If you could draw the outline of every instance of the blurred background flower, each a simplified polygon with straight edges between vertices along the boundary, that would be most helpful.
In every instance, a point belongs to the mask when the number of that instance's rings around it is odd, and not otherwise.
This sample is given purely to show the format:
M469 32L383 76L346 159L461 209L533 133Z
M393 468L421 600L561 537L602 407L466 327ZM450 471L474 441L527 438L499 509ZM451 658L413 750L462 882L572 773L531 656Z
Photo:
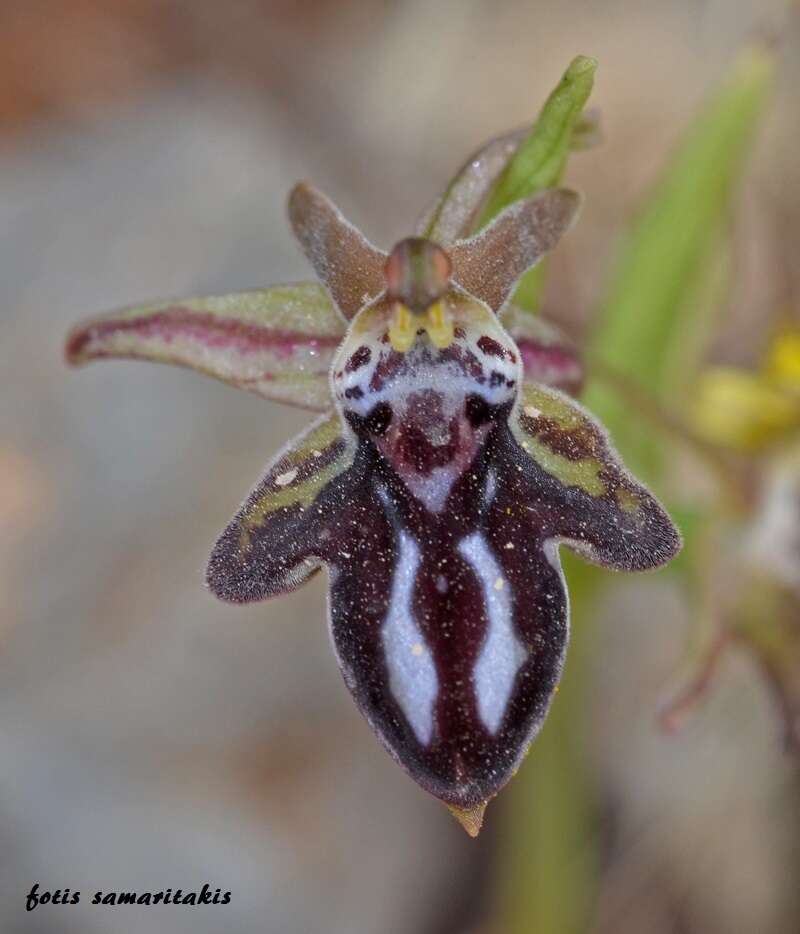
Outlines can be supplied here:
M678 727L685 716L713 687L720 658L725 650L738 648L756 664L772 689L783 720L787 746L794 753L800 752L800 444L800 338L796 331L784 331L771 341L761 366L752 371L729 367L712 367L701 374L693 410L694 427L702 437L743 455L738 474L743 488L738 509L722 516L711 539L709 560L704 562L706 599L698 601L703 610L698 619L702 625L689 662L695 672L662 710L662 725L669 731Z
M786 331L773 340L760 367L754 371L728 366L710 367L701 374L692 410L695 431L711 442L742 451L758 452L774 444L784 445L800 433L800 332Z
M249 0L222 8L209 0L44 0L5 3L0 48L1 373L0 440L0 815L3 930L54 934L146 931L405 932L794 932L799 918L798 774L748 652L718 652L708 703L672 738L654 729L658 703L674 678L687 638L701 657L733 595L749 597L737 627L796 711L796 615L774 578L782 551L773 525L791 488L788 371L767 349L774 331L797 332L798 321L775 310L800 307L798 113L800 27L778 0L529 4L519 0L281 2ZM530 121L570 60L580 51L600 60L591 104L602 111L603 145L571 156L564 181L587 195L583 219L550 263L540 303L543 312L586 348L591 365L585 400L612 425L618 447L676 513L689 544L680 569L638 579L573 577L575 638L564 681L543 734L476 842L396 769L352 708L325 642L322 580L280 602L234 610L219 606L201 586L207 549L275 447L298 431L304 417L183 372L125 364L75 375L62 366L61 343L68 325L87 314L134 302L309 278L283 217L284 194L298 177L313 177L380 246L403 237L459 159L495 133ZM233 892L226 908L93 911L88 905L23 909L32 882L91 891L218 885ZM717 366L782 400L777 411L726 389L708 430L699 412ZM765 550L769 583L746 586L742 561L759 540L773 543ZM745 438L719 426L748 407L770 424ZM780 34L781 43L741 62L754 31Z

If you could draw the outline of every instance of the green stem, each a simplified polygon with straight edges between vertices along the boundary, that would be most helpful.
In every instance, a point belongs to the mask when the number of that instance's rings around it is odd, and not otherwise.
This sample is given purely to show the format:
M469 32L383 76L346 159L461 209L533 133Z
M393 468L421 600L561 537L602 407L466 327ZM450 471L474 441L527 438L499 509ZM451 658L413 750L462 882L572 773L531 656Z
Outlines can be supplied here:
M596 575L589 569L575 565L569 575L575 625L561 687L540 736L517 777L508 790L509 798L504 816L504 848L498 868L499 930L506 934L583 934L588 928L596 889L597 865L594 798L589 768L586 759L586 697L591 651L590 627L584 624Z

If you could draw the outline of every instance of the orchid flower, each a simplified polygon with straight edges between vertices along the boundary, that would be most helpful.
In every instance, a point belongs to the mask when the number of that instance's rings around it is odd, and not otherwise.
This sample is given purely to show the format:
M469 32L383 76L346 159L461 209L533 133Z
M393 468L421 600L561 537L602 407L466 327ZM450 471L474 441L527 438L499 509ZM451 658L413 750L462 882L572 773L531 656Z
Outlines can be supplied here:
M581 382L578 357L564 338L510 301L516 282L560 240L576 219L580 198L570 190L552 189L513 204L475 235L469 235L486 195L521 138L514 133L491 142L468 162L411 236L386 253L371 244L326 197L307 184L296 185L289 198L290 223L320 282L133 308L82 323L69 335L66 355L73 365L107 357L133 357L188 366L271 399L323 412L278 454L216 543L206 576L211 592L232 604L261 600L296 589L323 565L329 570L329 628L343 677L357 705L387 750L421 787L446 803L471 834L477 834L486 804L514 774L545 718L562 670L569 629L568 599L558 553L562 543L595 564L626 571L654 568L675 556L680 537L656 499L626 472L601 426L568 395Z

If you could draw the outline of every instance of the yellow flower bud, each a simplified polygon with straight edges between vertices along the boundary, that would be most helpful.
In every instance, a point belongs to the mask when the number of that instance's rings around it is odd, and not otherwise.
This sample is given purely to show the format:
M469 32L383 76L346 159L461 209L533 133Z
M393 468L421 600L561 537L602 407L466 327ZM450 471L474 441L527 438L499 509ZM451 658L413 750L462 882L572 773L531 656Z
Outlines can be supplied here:
M741 450L752 451L765 447L800 428L800 395L796 398L761 375L729 367L716 367L706 371L700 379L692 414L693 426L698 433L709 441Z

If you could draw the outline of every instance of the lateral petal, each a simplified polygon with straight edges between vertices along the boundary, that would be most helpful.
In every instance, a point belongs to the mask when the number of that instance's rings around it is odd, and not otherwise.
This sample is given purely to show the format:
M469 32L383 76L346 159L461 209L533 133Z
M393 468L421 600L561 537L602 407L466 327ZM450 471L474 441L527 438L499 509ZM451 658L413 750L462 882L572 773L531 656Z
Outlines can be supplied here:
M323 416L279 453L216 543L209 562L206 578L211 591L222 600L238 603L255 601L293 590L305 581L337 548L340 515L345 509L357 480L352 473L355 451L353 443L345 431L338 413L332 412Z
M627 472L601 425L573 400L555 389L525 383L517 409L509 423L519 452L509 451L509 471L516 467L519 476L518 507L530 512L552 540L565 543L590 561L618 570L644 570L657 567L672 559L681 548L681 537L666 512L648 490Z

